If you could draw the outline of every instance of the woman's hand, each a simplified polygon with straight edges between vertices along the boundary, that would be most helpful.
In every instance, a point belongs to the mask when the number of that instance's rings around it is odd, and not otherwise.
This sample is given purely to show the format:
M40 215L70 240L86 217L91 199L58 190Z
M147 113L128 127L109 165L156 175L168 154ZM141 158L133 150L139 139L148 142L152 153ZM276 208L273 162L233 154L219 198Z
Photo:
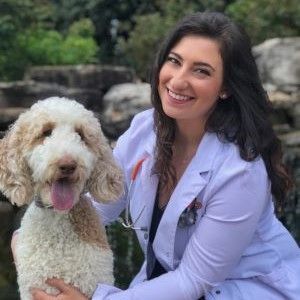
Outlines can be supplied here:
M66 284L63 280L59 279L53 279L47 279L46 283L58 289L61 292L56 296L54 296L50 295L43 291L39 289L31 289L31 292L34 300L88 300L88 298L84 295L76 288L70 285Z

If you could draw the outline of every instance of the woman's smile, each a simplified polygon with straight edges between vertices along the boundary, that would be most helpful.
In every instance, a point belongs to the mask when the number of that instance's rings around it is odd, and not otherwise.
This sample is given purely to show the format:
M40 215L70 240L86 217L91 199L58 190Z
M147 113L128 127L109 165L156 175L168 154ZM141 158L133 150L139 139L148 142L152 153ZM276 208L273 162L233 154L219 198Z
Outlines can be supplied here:
M175 92L168 88L166 88L169 96L169 101L172 103L170 104L174 103L175 105L178 104L186 104L184 103L189 102L195 99L195 97L190 96L178 93Z

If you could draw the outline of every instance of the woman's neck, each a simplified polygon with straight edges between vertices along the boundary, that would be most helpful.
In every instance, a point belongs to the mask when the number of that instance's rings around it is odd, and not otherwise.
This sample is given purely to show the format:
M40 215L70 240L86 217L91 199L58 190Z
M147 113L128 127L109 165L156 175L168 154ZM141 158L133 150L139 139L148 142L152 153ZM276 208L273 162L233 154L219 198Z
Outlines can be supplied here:
M175 148L177 144L181 148L186 148L184 149L193 148L197 148L205 132L204 127L205 126L198 124L200 123L192 122L188 121L190 120L181 120L176 122L176 131L174 144Z

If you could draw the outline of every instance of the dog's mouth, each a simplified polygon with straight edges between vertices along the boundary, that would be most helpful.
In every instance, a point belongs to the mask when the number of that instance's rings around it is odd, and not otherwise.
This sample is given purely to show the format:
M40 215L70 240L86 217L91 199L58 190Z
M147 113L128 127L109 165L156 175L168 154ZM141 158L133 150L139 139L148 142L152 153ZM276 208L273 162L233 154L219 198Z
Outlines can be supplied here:
M75 201L75 197L74 184L70 179L66 177L67 178L60 178L54 181L50 184L50 187L51 201L54 209L61 211L70 210L73 206Z

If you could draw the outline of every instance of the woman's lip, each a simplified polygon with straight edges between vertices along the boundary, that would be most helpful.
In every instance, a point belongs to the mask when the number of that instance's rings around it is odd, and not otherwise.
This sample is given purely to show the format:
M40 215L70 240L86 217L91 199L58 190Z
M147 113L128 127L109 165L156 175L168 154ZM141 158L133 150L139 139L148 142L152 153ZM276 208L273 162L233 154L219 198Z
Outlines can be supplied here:
M187 95L183 95L179 93L177 93L168 88L165 89L167 89L167 93L173 98L179 101L185 101L192 100L194 97Z
M167 92L168 101L172 106L172 104L179 105L184 105L191 102L194 98L195 97L189 97L185 100L180 100L173 97L172 94L173 92L167 88L166 90ZM170 93L171 91L171 95Z

